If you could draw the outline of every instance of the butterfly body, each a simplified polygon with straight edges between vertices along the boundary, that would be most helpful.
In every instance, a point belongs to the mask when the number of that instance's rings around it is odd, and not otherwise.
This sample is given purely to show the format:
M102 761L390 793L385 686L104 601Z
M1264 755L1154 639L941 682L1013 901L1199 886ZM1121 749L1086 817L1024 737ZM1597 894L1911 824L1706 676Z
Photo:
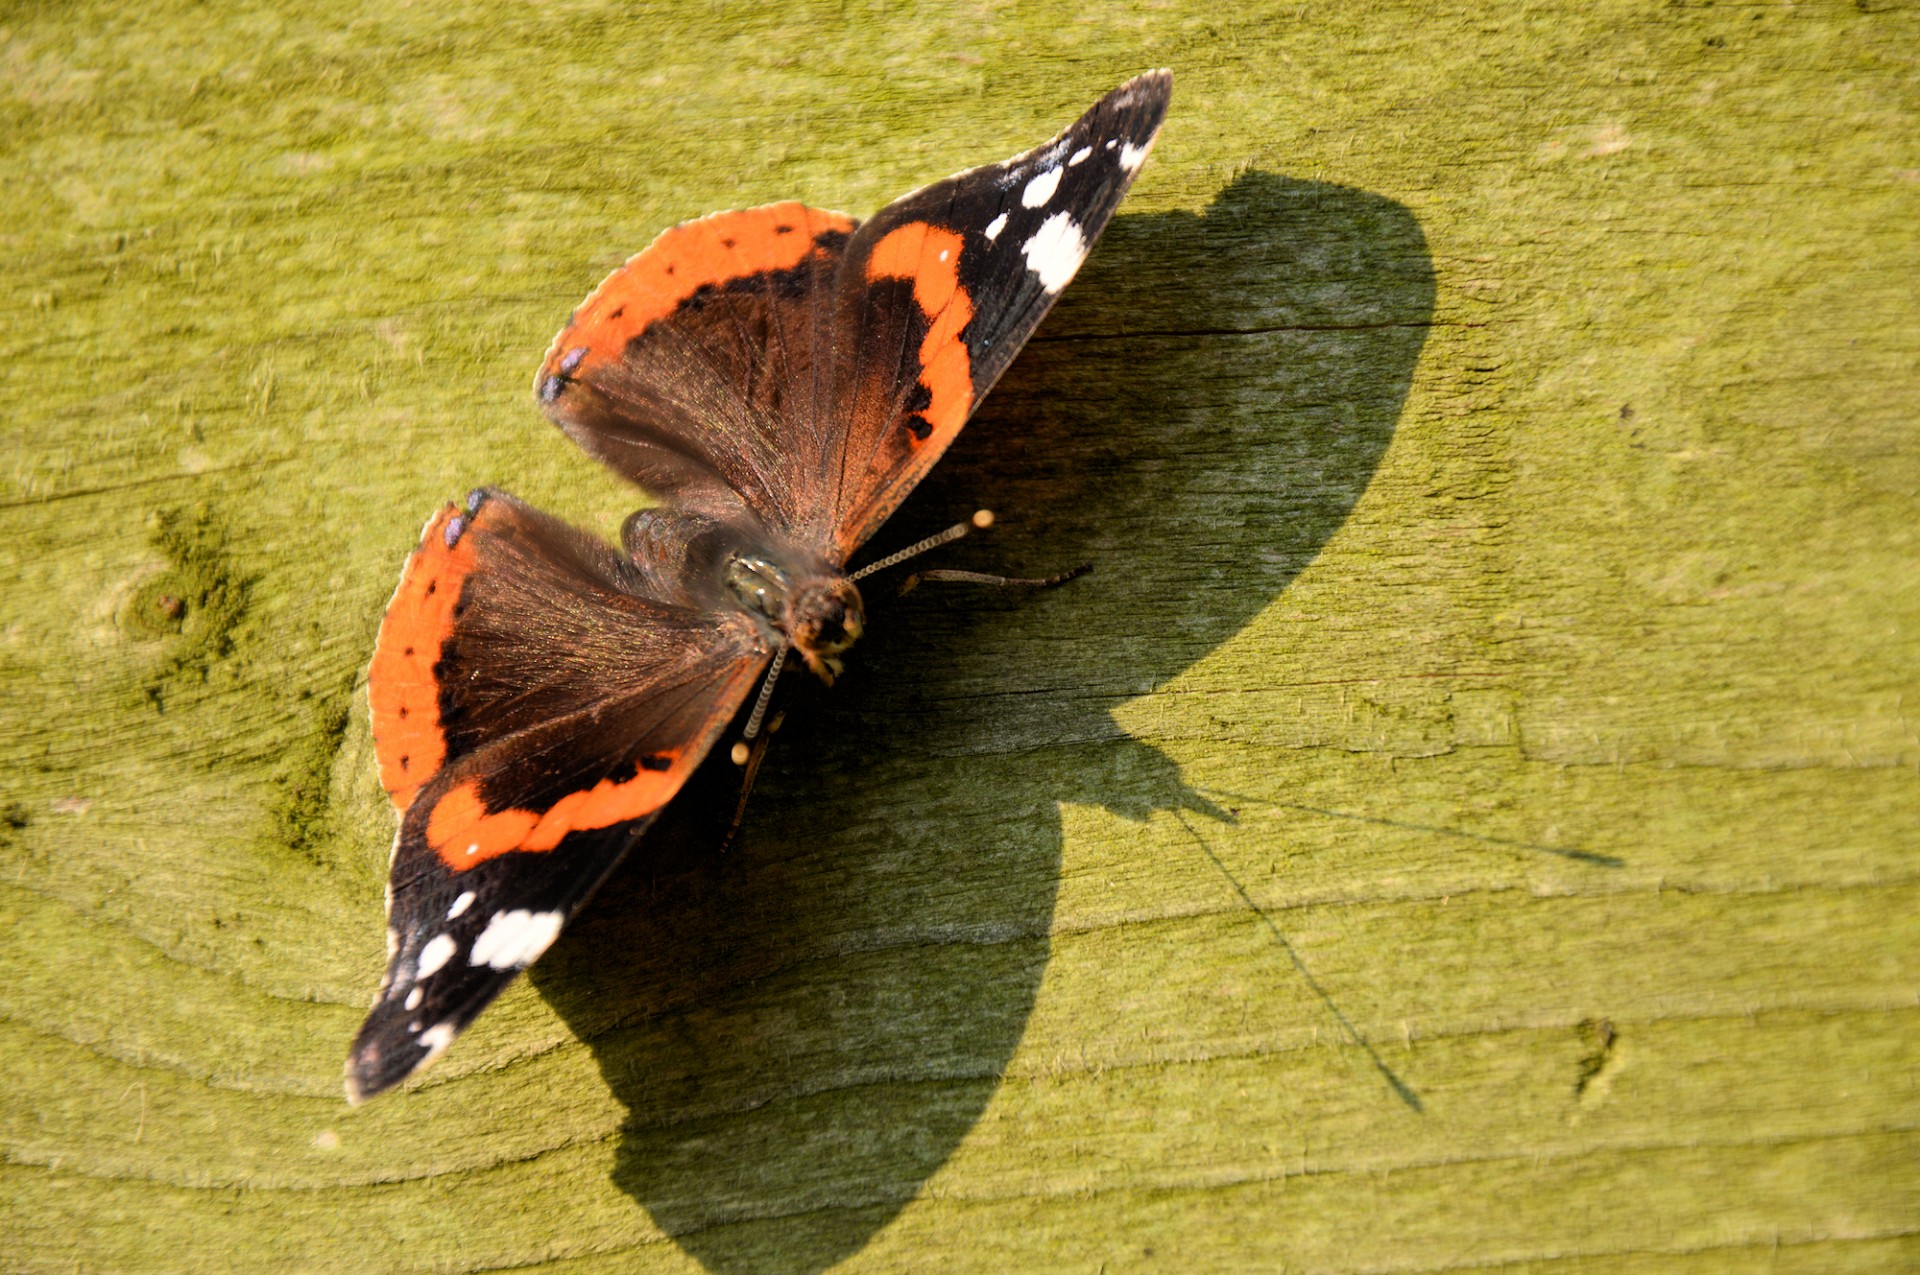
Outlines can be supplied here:
M764 529L679 510L658 508L636 511L623 525L622 546L657 594L678 594L695 607L735 607L755 620L769 656L783 646L793 650L829 685L841 670L838 659L865 630L864 602L850 577L829 559L776 537Z
M790 568L762 553L747 553L729 558L725 580L730 591L747 612L764 620L829 686L843 670L840 656L856 642L865 627L864 604L851 578L818 565L806 571Z
M865 221L791 202L714 215L671 228L601 283L556 337L535 378L535 401L581 447L665 502L628 517L617 549L490 487L430 519L388 607L368 679L380 777L401 816L390 872L388 973L348 1060L348 1096L356 1101L393 1085L437 1056L515 975L539 956L708 755L775 662L789 653L830 684L867 623L850 561L943 453L1080 265L1144 161L1167 107L1171 78L1157 71L1125 83L1043 147L908 193Z

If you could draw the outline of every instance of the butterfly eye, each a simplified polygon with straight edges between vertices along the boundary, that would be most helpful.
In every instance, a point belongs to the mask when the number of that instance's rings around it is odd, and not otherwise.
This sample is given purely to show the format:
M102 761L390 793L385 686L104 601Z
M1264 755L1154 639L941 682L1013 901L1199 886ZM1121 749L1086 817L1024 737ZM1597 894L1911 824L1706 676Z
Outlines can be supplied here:
M792 580L777 564L760 555L742 555L731 558L727 563L725 581L729 589L743 606L777 624L781 621L792 591Z

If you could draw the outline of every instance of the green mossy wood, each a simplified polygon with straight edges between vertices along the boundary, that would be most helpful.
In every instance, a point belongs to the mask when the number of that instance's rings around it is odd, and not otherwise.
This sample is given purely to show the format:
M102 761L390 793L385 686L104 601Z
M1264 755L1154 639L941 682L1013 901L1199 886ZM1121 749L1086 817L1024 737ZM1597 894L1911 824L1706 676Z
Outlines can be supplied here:
M1920 14L1905 4L1199 5L871 5L215 6L12 6L0 23L4 347L0 469L0 1267L33 1271L924 1270L1864 1270L1920 1267L1920 674ZM362 690L377 621L419 525L440 502L489 481L611 536L635 499L538 417L531 372L571 305L673 220L787 196L863 214L909 187L1038 142L1127 75L1160 64L1178 76L1161 146L1087 268L928 487L875 542L884 551L983 503L1003 519L941 565L1094 575L1043 596L881 587L849 678L793 715L733 851L668 848L631 866L543 962L419 1081L357 1110L341 1099L342 1057L383 968L382 886L393 819L375 783Z

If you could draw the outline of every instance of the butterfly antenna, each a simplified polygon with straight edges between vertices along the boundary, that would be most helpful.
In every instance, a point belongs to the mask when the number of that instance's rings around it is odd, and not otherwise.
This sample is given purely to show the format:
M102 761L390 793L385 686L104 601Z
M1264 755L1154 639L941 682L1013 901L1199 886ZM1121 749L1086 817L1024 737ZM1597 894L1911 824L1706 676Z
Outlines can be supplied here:
M872 574L928 551L961 539L975 529L985 530L993 525L996 517L991 510L982 509L975 512L969 521L959 523L939 533L873 563L852 574L851 579L856 582Z

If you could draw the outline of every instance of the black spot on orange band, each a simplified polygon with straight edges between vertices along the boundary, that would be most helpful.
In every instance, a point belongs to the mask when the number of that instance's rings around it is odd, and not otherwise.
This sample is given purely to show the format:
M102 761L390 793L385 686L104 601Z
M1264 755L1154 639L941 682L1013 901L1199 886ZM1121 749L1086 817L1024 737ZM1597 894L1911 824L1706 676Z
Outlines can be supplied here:
M619 357L627 343L654 322L689 302L703 288L723 287L735 279L798 267L809 255L843 242L855 223L846 216L792 202L718 214L671 228L604 280L578 309L550 347L535 384L542 401L553 402L567 381L553 382L556 376L588 375L600 362ZM573 350L585 350L578 361L563 369L560 362ZM792 233L804 226L806 235Z
M476 568L472 537L460 536L449 546L446 531L458 516L454 505L448 505L427 525L420 544L403 569L401 583L385 614L369 675L369 704L382 784L397 807L403 810L411 803L421 782L439 768L447 754L436 666L452 633L463 588L439 589L443 580L456 587Z

